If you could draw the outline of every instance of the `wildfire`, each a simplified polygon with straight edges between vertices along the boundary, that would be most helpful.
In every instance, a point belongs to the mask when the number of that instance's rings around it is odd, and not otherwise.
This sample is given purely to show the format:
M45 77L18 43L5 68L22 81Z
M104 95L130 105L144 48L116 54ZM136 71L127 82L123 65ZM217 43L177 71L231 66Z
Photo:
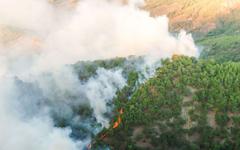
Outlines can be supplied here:
M119 111L119 115L117 121L114 122L113 129L117 128L120 124L122 120L121 117L122 113L123 115L123 110L122 107Z
M121 122L121 120L120 115L115 123L114 122L113 129L117 128L120 124Z
M122 120L121 116L124 112L122 108L117 112L119 113L117 121L114 122L112 129L114 129L118 128L122 121ZM104 133L100 136L100 140L103 140L106 136L107 138L107 132ZM89 150L92 148L92 144L95 142L93 142L91 143L87 146L87 148Z

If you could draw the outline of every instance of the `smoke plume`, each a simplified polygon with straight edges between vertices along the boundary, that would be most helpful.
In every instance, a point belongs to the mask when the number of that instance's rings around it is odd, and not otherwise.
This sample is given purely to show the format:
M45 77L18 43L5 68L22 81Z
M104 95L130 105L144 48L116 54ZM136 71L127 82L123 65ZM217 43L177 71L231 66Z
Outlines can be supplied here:
M0 150L76 150L83 149L91 139L91 135L96 133L104 127L109 127L109 121L105 114L111 112L111 108L108 105L115 96L115 93L126 85L126 78L124 77L121 69L108 69L99 68L94 76L91 76L86 82L81 82L71 65L79 61L88 60L106 59L117 57L126 57L131 55L140 56L146 56L144 64L138 65L139 69L144 73L145 67L152 67L150 72L154 72L156 62L162 58L166 58L170 57L174 54L178 54L198 57L198 50L191 36L182 30L177 37L168 32L168 18L164 16L152 18L147 11L138 8L144 4L144 0L132 0L127 4L123 4L117 0L81 0L77 1L65 0L66 1L56 0L52 1L46 0L0 0L0 110ZM89 112L93 112L87 118L78 114Z

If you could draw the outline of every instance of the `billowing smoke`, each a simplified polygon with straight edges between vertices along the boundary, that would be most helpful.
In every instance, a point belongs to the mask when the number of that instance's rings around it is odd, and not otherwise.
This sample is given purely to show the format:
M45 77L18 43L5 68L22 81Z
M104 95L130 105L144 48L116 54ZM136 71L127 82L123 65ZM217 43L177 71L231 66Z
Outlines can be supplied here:
M87 60L105 59L117 57L126 57L131 55L140 56L146 56L144 63L136 66L147 78L149 74L144 71L146 67L150 68L150 75L157 66L156 63L159 59L170 57L174 54L180 54L190 56L198 56L198 50L194 44L192 37L182 30L177 37L170 34L168 30L168 18L165 16L155 18L150 17L149 13L138 8L143 5L144 1L140 0L132 0L127 4L123 4L117 0L82 0L78 1L66 0L65 1L59 0L0 0L0 111L0 150L76 150L83 149L86 144L91 140L91 136L95 134L104 127L110 126L107 114L111 112L111 106L108 105L115 96L115 93L126 85L126 79L123 75L123 70L118 68L108 70L101 68L97 69L96 74L92 76L83 82L79 80L78 74L74 71L72 65L78 61Z

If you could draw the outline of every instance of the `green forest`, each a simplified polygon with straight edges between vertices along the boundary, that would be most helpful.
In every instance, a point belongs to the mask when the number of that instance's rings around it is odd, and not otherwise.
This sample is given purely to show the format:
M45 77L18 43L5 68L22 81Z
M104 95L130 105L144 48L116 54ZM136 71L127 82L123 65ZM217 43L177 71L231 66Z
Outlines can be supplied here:
M0 0L0 137L0 150L240 150L240 0Z
M114 113L109 116L113 116L110 120L111 123L110 128L105 129L96 136L93 140L94 150L109 148L115 150L141 150L151 149L156 150L177 149L198 150L202 149L221 150L240 150L240 55L239 50L240 44L239 19L239 11L237 10L232 12L232 16L218 19L216 28L205 34L192 33L201 52L200 58L191 58L183 56L176 56L171 59L162 60L162 65L157 70L154 76L148 80L143 84L138 83L141 73L136 69L138 64L144 63L143 57L137 57L133 56L126 58L116 58L108 60L101 60L75 63L74 67L81 81L87 81L87 79L95 74L98 68L115 69L121 68L125 77L128 78L127 86L117 93L112 105L114 108ZM119 116L122 118L118 128L113 129L114 123L119 120ZM118 114L120 109L125 110L122 115Z
M135 149L154 149L158 150L165 149L190 149L194 150L207 149L217 150L234 149L240 149L240 70L240 63L232 62L219 63L213 60L200 60L183 56L176 56L171 59L166 59L162 61L162 67L159 68L154 76L136 89L138 75L133 73L129 75L129 85L122 90L118 92L115 102L116 106L115 111L116 117L113 119L112 124L117 118L119 109L125 110L121 117L122 121L117 129L113 129L109 128L102 131L96 139L96 150L100 146L108 145L112 149L130 150ZM101 138L101 134L106 134L106 138Z
M239 51L240 45L240 22L239 9L232 9L229 15L222 15L215 20L215 28L205 32L194 30L188 30L192 33L197 45L201 52L200 58L191 58L183 56L175 56L170 59L166 59L162 60L162 65L157 70L154 76L143 83L138 83L142 73L138 71L136 66L144 61L142 57L117 58L109 60L101 60L84 62L80 62L74 65L75 70L79 75L80 81L85 81L96 73L97 68L116 69L121 68L125 77L128 79L127 85L121 90L117 92L117 96L113 100L114 111L110 120L110 127L102 130L92 141L93 149L100 150L104 149L121 150L180 150L240 150L240 55ZM120 123L117 128L112 128L116 123ZM169 12L173 16L181 14ZM182 9L189 10L187 6ZM119 110L123 110L122 115ZM161 2L167 3L165 0ZM170 29L174 27L170 26Z

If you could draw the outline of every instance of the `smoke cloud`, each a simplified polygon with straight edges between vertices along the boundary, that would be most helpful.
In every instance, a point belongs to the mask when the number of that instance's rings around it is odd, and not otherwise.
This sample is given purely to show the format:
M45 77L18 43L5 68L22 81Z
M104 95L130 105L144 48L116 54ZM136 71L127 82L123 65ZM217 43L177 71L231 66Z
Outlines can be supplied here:
M182 30L177 37L173 36L168 30L168 18L164 16L153 18L145 11L138 8L144 4L144 0L132 0L127 4L123 4L117 0L83 0L77 1L65 0L63 5L57 5L63 1L33 0L0 0L0 110L0 150L75 150L84 149L91 139L91 135L96 133L104 127L109 127L109 121L105 114L111 112L111 107L107 106L115 96L115 93L126 85L126 81L121 69L114 69L108 70L101 68L98 69L96 75L92 76L85 82L81 82L71 66L73 64L81 60L88 60L105 59L117 57L126 57L131 55L140 56L146 56L144 64L138 66L140 70L148 76L144 71L146 67L151 67L150 75L157 66L156 62L162 58L166 58L170 57L174 54L178 54L197 57L199 54L197 49L191 36ZM76 113L79 109L83 112L93 111L87 118ZM64 127L59 127L62 123ZM95 125L100 123L100 127ZM84 127L85 132L81 132Z

